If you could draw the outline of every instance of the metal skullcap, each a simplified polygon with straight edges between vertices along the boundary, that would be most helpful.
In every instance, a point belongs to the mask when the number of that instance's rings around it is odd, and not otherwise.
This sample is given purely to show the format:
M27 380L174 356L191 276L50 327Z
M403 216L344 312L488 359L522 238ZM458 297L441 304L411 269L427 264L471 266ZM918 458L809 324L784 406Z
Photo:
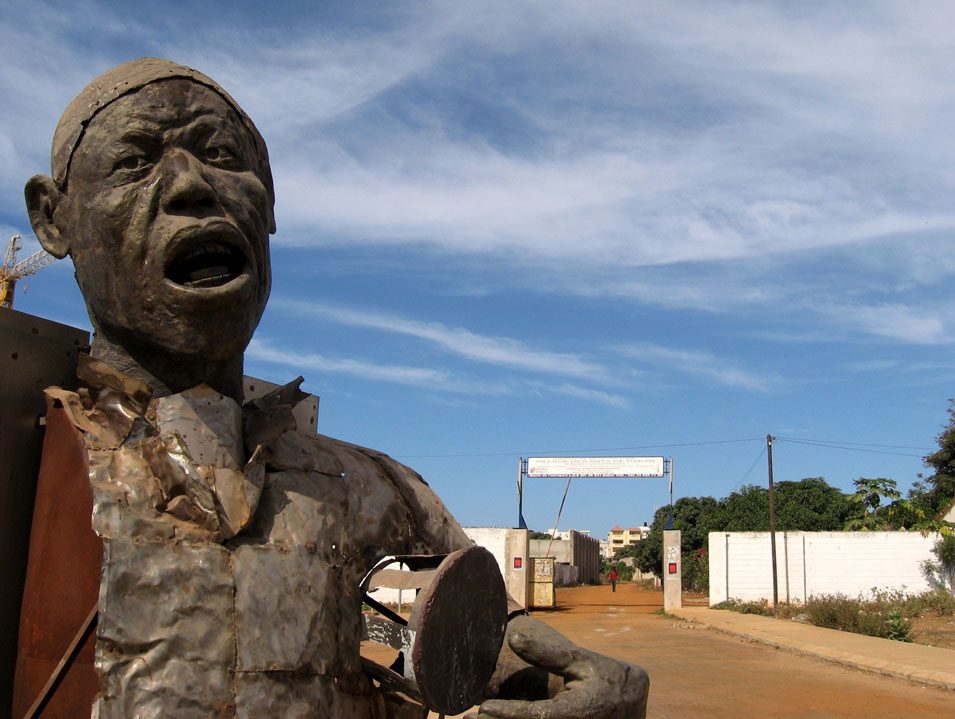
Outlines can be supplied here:
M261 177L267 188L270 198L274 203L274 191L267 149L264 140L252 121L233 98L213 80L197 70L161 58L141 58L115 66L93 79L67 107L60 119L54 134L51 155L51 166L53 178L60 189L65 191L73 154L80 143L87 127L96 114L118 99L134 92L149 84L163 80L180 78L186 79L209 88L221 96L235 111L254 139L261 168Z

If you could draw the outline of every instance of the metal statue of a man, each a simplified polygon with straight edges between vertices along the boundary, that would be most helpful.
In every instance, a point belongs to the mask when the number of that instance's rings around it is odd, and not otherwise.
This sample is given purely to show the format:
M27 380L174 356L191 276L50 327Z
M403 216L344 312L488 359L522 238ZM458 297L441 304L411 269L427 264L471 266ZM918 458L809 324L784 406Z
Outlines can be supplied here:
M100 689L92 710L99 719L130 717L302 717L377 718L422 716L422 709L378 685L363 670L359 653L362 577L385 555L448 553L471 544L459 525L418 474L380 453L322 436L295 432L289 409L301 396L295 385L241 407L243 353L263 312L270 289L269 235L275 231L273 183L265 142L251 120L220 86L202 73L164 60L141 58L101 74L69 105L55 130L51 176L34 176L25 186L30 221L45 250L58 257L71 256L95 332L86 388L63 398L86 440L93 497L93 528L105 543L95 657ZM519 614L510 620L498 667L479 713L492 717L627 719L645 716L649 680L643 670L580 648L539 622Z

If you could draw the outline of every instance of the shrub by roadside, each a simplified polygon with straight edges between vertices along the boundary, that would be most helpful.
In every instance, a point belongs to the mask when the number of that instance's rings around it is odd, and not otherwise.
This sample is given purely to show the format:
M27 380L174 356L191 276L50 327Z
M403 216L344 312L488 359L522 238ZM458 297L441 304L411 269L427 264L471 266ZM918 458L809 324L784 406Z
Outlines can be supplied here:
M955 616L955 597L948 591L938 589L917 595L907 595L899 591L881 591L874 588L871 597L861 596L853 599L843 594L811 596L804 604L780 604L773 608L764 600L760 602L744 602L732 599L712 606L714 608L786 619L796 618L817 626L901 641L909 641L910 621L925 614L933 614L939 616Z

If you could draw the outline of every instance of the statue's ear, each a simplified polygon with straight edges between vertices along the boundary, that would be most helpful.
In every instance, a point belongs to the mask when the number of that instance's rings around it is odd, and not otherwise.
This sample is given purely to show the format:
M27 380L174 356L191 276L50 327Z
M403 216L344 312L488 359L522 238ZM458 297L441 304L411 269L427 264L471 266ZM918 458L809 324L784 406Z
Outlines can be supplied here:
M59 190L51 177L43 175L34 175L25 185L25 196L29 219L36 235L42 246L48 253L59 259L65 257L70 251L69 240L56 224L54 217L57 210L67 197Z

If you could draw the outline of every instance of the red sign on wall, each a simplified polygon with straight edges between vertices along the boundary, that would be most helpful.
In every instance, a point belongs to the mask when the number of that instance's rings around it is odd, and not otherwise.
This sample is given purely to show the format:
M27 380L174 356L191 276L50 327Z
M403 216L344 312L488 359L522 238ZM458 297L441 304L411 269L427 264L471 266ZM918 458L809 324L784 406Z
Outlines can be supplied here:
M513 561L514 570L515 569L522 569L522 557L515 557Z
M677 572L677 563L671 561L668 565L668 573L671 574L676 574Z

